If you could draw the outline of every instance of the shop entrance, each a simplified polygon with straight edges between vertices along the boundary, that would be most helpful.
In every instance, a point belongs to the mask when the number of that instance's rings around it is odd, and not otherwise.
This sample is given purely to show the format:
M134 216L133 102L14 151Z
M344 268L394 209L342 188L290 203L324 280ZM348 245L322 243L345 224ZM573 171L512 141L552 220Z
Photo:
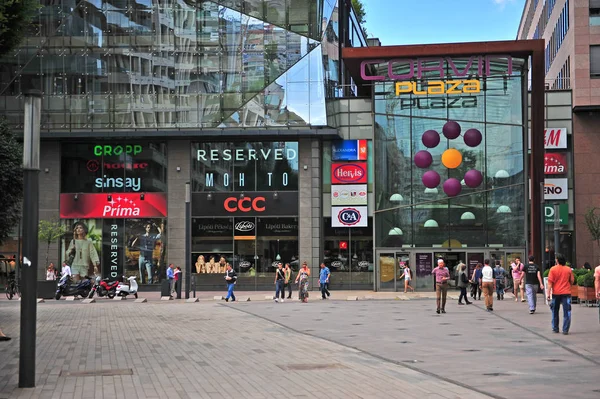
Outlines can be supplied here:
M454 289L457 285L458 278L457 267L461 262L467 265L469 279L479 262L483 265L484 259L489 259L492 267L498 260L509 276L511 264L516 257L520 257L522 262L527 263L524 257L525 249L511 249L505 248L496 250L487 248L481 249L473 249L458 251L437 251L433 249L413 249L409 250L401 249L377 250L375 260L376 274L375 291L392 291L397 292L404 291L404 268L410 268L412 278L410 285L417 291L434 291L434 281L431 275L433 268L437 266L437 259L441 258L445 260L451 276L450 287Z

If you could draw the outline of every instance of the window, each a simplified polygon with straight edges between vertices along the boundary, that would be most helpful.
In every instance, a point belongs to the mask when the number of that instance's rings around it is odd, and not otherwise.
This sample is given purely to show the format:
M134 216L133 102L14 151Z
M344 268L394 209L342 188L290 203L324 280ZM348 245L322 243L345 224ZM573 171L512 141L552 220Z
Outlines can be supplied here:
M593 78L600 78L600 45L594 45L590 46L590 77Z
M592 26L596 26L600 25L600 0L590 0L589 9L589 25Z

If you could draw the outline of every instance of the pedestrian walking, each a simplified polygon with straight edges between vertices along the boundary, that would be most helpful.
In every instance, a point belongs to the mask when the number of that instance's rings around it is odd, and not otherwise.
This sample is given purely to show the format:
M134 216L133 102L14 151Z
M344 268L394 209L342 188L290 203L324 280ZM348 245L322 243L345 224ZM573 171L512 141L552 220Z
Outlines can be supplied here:
M484 266L481 271L482 271L481 284L484 295L486 310L489 312L493 311L493 299L494 291L496 290L494 274L493 270L490 265L490 260L485 258L484 262Z
M498 300L504 300L504 293L505 283L506 271L501 265L500 261L496 260L495 262L494 275L496 283L496 294Z
M320 287L322 298L322 300L327 300L330 295L330 293L328 289L330 278L331 272L330 274L330 269L323 263L321 263L320 268L320 274L319 279Z
M528 264L525 268L525 284L527 299L529 307L529 313L534 314L536 310L537 297L537 293L539 288L544 289L543 281L541 276L540 267L534 263L534 256L532 255L527 259L529 260Z
M516 256L514 263L511 264L512 273L513 281L513 290L516 302L518 302L518 294L520 291L521 297L521 302L525 302L524 291L523 282L524 284L523 278L525 273L524 270L524 266L521 262L520 258Z
M51 264L49 265L46 273L46 280L49 281L56 280L57 274L53 263L49 263Z
M436 303L437 307L436 312L438 314L442 313L446 313L445 308L446 300L447 298L448 280L450 280L450 274L448 269L445 265L444 259L438 259L437 264L439 265L432 271L432 275L435 277L436 293Z
M177 299L181 299L180 296L180 292L181 276L182 272L180 267L178 265L174 270L174 288L175 292L177 295Z
M307 262L303 262L301 269L299 271L298 275L295 280L295 283L299 283L299 300L305 304L308 300L308 282L310 275L310 270L308 267Z
M11 340L11 337L6 336L2 331L0 328L0 341L7 341Z
M458 302L458 305L463 305L462 299L464 298L466 304L469 305L473 302L468 301L467 294L467 288L469 281L467 274L466 265L462 263L458 273L458 281L457 285L460 290L460 294Z
M225 301L228 302L231 298L232 302L236 300L236 298L234 294L234 288L237 281L237 275L235 271L233 269L230 263L226 263L226 267L225 278L227 285L227 296L225 297Z
M548 290L547 298L550 303L550 307L552 311L552 331L559 334L559 313L561 304L563 308L563 321L562 334L568 335L571 322L571 286L574 281L574 276L570 267L565 265L566 261L564 255L556 252L555 259L556 265L550 269L548 280Z
M275 279L274 283L276 288L275 297L275 302L279 302L279 296L281 296L281 302L284 302L285 295L284 291L285 279L285 272L283 266L281 262L278 262L275 274Z
M284 268L285 276L285 281L284 288L286 288L287 286L288 294L287 299L291 300L292 292L292 286L291 282L292 276L292 270L289 263L286 263Z
M172 297L175 291L175 282L174 277L175 279L174 270L174 265L169 263L169 268L168 266L166 274L169 284L169 288L170 296Z
M403 273L404 279L404 293L408 293L406 291L410 289L413 293L414 292L414 288L410 285L411 279L412 281L412 273L410 267L406 266Z
M600 266L598 266L595 268L594 277L594 281L596 297L599 301L600 299Z
M471 285L471 296L474 300L481 299L482 289L481 284L482 270L481 272L482 267L482 263L477 263L475 270L474 270L470 281Z

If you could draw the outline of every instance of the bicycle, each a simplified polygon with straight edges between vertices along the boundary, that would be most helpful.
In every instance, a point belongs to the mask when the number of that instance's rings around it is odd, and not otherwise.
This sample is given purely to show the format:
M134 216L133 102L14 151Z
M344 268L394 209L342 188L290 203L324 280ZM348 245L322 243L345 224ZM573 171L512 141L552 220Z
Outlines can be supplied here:
M5 287L5 292L8 299L12 301L13 297L17 297L17 299L20 295L20 293L19 286L17 285L15 280L11 279L7 283Z

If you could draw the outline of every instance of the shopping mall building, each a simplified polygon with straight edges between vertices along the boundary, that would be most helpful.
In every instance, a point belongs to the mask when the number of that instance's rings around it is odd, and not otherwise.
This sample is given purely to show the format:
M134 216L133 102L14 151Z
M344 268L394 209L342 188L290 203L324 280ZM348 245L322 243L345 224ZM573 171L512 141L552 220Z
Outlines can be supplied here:
M18 132L23 130L23 94L31 88L43 91L40 217L60 220L68 229L66 237L50 247L49 258L56 263L76 262L82 275L97 263L103 276L136 275L144 290L157 289L170 262L190 272L198 290L222 289L224 265L229 262L239 274L238 290L272 289L274 265L280 261L295 267L307 260L315 279L321 261L332 269L332 289L402 290L400 276L405 266L411 267L418 288L432 287L430 275L436 257L444 257L451 267L461 260L471 267L488 257L507 264L516 256L542 252L540 205L544 136L543 40L418 46L381 47L376 39L367 41L347 0L299 1L266 0L177 2L169 0L42 1L38 25L17 50L0 62L0 110ZM1 247L4 255L19 253L18 233ZM191 218L186 218L186 183L191 187ZM45 262L46 246L40 246L39 261ZM73 236L78 221L84 234Z

